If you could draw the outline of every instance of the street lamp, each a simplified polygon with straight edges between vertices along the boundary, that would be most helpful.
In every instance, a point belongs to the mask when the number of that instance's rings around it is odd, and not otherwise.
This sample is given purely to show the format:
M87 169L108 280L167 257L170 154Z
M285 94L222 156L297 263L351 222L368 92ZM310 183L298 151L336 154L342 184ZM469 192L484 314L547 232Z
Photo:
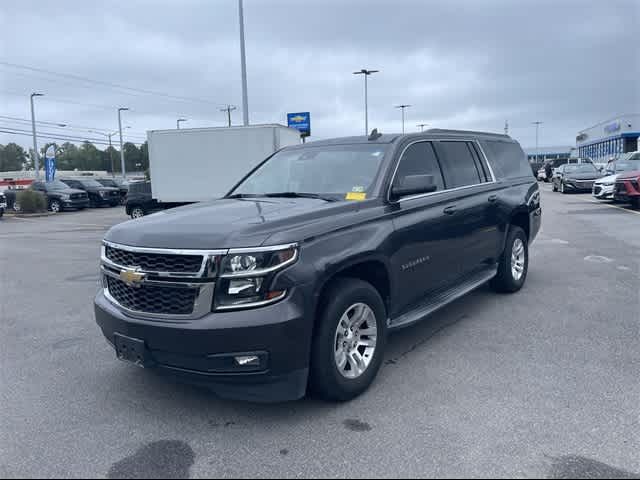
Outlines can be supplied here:
M35 92L30 95L30 100L32 123L33 147L33 156L35 172L35 179L39 181L39 159L37 147L36 123L35 118L34 101L34 97L44 96L44 94Z
M180 123L183 122L187 121L188 120L184 118L181 118L177 119L176 123L177 129L180 129Z
M405 109L409 107L411 107L411 105L405 104L401 104L403 105L398 105L394 107L402 110L402 132L404 135L405 131Z
M119 132L120 148L121 164L122 174L123 180L126 180L125 161L123 143L122 129L121 114L122 111L127 111L130 109L125 107L119 107L118 110L118 118Z
M532 122L532 124L536 125L536 163L538 163L539 159L539 148L538 144L539 134L539 125L543 123L544 122L538 121L534 121L536 122Z
M364 75L364 87L365 109L365 136L369 135L368 130L368 88L367 77L377 72L378 74L379 70L374 70L360 69L362 70L352 73L355 75Z
M421 123L416 125L421 128L421 132L423 132L425 126L429 126L429 124L425 123Z

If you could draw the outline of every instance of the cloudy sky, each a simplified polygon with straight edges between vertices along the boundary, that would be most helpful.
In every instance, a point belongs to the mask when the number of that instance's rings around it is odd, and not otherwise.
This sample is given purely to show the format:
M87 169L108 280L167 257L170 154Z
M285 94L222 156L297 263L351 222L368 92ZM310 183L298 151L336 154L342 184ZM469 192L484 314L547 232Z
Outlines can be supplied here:
M381 70L369 82L370 126L386 132L401 131L400 113L393 105L404 103L413 105L407 111L407 130L415 132L417 123L428 123L436 127L501 131L508 119L511 134L526 147L535 144L535 129L531 122L541 120L540 145L572 145L577 131L622 113L640 112L640 55L637 44L640 27L640 3L636 0L503 0L434 1L422 0L245 0L250 122L286 122L286 112L311 111L313 139L356 134L363 132L363 78L351 73L362 68ZM36 100L37 116L41 132L80 138L99 138L92 130L110 131L117 128L117 106L129 107L123 118L129 140L142 141L148 129L174 128L177 117L189 118L183 127L224 126L225 116L219 110L225 103L239 106L233 116L234 123L242 122L237 0L137 0L96 2L83 0L2 0L0 11L0 130L29 131L29 94L35 90L47 95ZM15 141L28 147L31 137L0 132L0 143Z

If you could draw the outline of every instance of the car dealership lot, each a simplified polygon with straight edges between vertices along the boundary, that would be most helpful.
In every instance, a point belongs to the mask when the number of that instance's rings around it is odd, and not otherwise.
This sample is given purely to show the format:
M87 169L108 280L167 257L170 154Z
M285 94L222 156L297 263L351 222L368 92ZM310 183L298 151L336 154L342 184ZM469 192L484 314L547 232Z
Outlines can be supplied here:
M512 476L523 477L616 476L640 474L640 348L640 259L640 213L593 202L590 195L557 195L543 184L543 230L532 247L529 279L520 294L498 297L486 287L450 305L421 324L392 336L382 373L371 390L349 404L329 404L310 399L284 405L257 405L220 400L197 388L179 385L119 362L94 323L91 299L97 288L99 240L109 226L127 219L121 208L72 212L44 218L0 220L0 402L0 475L14 476L195 476L341 476Z

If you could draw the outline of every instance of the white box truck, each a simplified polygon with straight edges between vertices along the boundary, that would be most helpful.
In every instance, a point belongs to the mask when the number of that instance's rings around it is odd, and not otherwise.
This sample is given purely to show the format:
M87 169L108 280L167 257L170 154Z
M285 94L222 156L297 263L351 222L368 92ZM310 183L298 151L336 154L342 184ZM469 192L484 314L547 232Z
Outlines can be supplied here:
M276 151L283 147L300 143L300 131L276 124L243 127L154 130L148 132L148 143L152 197L162 204L176 204L202 201L222 197L244 176L259 163Z

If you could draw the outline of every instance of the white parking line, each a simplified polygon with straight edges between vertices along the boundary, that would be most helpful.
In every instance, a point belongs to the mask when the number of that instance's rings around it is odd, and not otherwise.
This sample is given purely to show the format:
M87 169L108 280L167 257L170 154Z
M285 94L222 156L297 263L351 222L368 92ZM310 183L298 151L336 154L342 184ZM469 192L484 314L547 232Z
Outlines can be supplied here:
M599 201L595 200L587 199L581 199L584 200L584 201L604 206L621 210L625 212L632 213L640 215L640 211L632 210L626 208L611 204L607 203L603 203Z

